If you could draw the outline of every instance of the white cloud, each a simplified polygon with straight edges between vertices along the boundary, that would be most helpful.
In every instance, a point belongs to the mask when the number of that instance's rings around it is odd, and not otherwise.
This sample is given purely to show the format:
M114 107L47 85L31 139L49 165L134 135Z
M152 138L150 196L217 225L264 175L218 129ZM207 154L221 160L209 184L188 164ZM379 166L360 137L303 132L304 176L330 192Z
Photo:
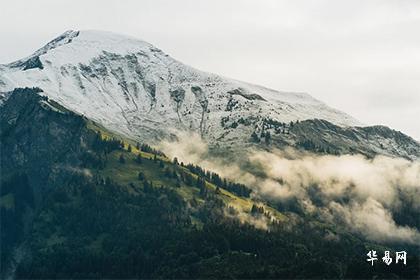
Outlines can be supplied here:
M174 142L163 141L159 146L169 157L176 157L185 162L191 162L218 173L224 177L243 183L253 188L259 196L272 200L286 202L293 198L308 213L317 214L325 220L331 222L339 223L371 240L390 242L404 242L416 244L420 241L420 234L417 228L398 225L393 218L392 213L400 210L403 203L413 213L420 213L420 161L410 161L403 159L378 156L372 159L367 159L360 155L345 155L339 156L310 154L289 149L282 151L254 151L244 155L240 161L231 160L227 162L222 159L213 157L208 152L207 146L198 135L184 134L178 134L179 140Z

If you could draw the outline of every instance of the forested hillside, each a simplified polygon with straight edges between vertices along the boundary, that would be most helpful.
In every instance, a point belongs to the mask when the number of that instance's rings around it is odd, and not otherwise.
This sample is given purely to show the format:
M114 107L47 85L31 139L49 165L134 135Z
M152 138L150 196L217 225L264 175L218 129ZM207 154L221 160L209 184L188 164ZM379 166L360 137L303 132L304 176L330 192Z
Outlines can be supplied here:
M3 277L13 275L18 278L312 278L417 278L419 274L419 260L414 251L416 247L408 248L407 266L399 265L387 266L379 261L373 268L366 260L366 253L370 250L401 249L372 243L337 226L324 223L280 203L271 204L254 196L252 187L232 182L198 166L170 159L145 143L137 143L114 134L91 121L68 110L54 102L36 94L37 89L19 89L14 92L3 106L0 114L1 134L1 196L0 200L1 220L1 268Z

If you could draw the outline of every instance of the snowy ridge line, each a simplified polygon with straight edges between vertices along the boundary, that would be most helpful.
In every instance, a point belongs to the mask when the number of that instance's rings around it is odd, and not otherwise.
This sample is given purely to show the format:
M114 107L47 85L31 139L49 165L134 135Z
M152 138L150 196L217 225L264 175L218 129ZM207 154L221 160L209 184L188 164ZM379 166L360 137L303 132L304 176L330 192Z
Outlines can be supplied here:
M50 42L27 58L5 65L0 65L0 92L8 92L18 87L38 87L43 89L45 95L73 111L84 115L114 131L119 131L134 138L153 141L171 135L172 129L187 130L199 133L211 144L220 143L244 142L248 141L253 131L265 119L286 123L311 119L323 119L343 127L362 125L358 121L346 114L330 107L306 93L282 92L197 70L174 59L147 42L123 35L101 31L73 31L69 30ZM234 129L239 124L241 129Z

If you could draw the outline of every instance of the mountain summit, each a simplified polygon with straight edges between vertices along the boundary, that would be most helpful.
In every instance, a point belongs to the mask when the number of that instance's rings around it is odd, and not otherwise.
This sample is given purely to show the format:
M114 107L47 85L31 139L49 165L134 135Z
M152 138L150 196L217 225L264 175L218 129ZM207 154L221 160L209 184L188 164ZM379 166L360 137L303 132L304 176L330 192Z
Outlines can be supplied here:
M322 140L320 144L308 143L308 139L298 136L289 124L312 119L324 120L337 127L332 130L341 130L345 135L352 126L361 125L358 121L346 114L334 109L305 93L282 92L200 71L177 61L149 43L131 37L103 31L67 31L28 57L6 65L0 65L0 94L3 100L14 88L31 87L39 87L44 91L40 94L45 95L69 109L97 122L108 129L134 139L149 142L172 136L175 130L198 132L211 146L240 147L259 143L262 138L274 139L273 143L277 146L287 144L298 145L325 145ZM358 128L350 133L354 136L351 149L346 145L345 151L362 149L355 142L365 138L365 132ZM400 151L391 145L382 150L380 144L375 139L374 146L369 151L401 155ZM325 129L326 125L316 122L309 125ZM411 152L402 152L403 156L409 156ZM282 135L275 139L274 134Z
M148 128L155 129L155 125L194 129L199 131L204 135L213 133L223 118L235 113L245 118L262 111L265 117L271 117L277 120L286 122L300 120L318 118L327 120L339 125L356 125L357 121L345 114L330 108L321 102L304 93L280 92L199 71L177 61L149 43L123 35L99 31L67 31L27 58L3 66L1 78L1 91L9 91L16 87L35 86L42 88L48 96L61 102L76 111L119 130L123 129L129 135L138 133L137 128ZM138 127L135 120L140 118L145 121ZM227 111L227 106L233 110Z

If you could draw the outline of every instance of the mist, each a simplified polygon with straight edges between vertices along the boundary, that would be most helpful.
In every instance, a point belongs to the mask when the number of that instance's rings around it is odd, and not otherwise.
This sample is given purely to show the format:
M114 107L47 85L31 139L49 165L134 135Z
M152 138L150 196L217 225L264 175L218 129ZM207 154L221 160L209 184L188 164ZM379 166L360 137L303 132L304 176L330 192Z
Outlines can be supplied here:
M419 222L418 218L420 214L420 162L382 156L378 156L369 159L361 155L343 155L339 156L312 154L291 149L267 151L253 150L245 154L245 160L226 162L223 158L211 156L207 145L198 134L180 133L177 141L163 141L157 147L170 157L177 157L180 161L197 164L220 175L233 181L245 184L254 190L254 195L268 200L286 204L291 203L297 204L306 213L317 217L326 222L339 224L358 234L360 234L369 240L384 242L398 242L414 244L420 244ZM409 213L412 221L410 225L400 221L407 219L400 212ZM396 216L399 216L400 223L397 222Z

